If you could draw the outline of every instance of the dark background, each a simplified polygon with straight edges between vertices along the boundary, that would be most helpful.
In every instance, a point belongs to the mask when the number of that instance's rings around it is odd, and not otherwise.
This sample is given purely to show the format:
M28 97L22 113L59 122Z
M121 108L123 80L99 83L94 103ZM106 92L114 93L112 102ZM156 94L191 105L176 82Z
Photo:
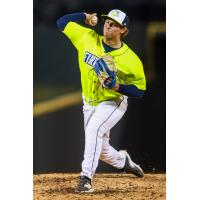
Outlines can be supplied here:
M95 12L99 15L108 12L113 9L117 8L127 13L131 21L129 36L123 40L141 59L143 63L147 81L147 90L143 99L128 99L129 104L127 112L120 122L111 130L111 144L117 149L127 149L134 161L140 164L146 172L165 172L166 168L166 36L165 31L156 31L153 36L147 33L153 22L157 24L162 23L165 27L166 13L166 2L163 0L128 0L124 1L112 0L98 0L94 1L90 0L81 1L71 0L34 0L34 36L33 41L34 51L34 67L33 71L34 85L34 104L65 94L81 89L79 69L77 59L77 52L68 39L56 28L56 20L61 16L68 13L81 12ZM34 126L33 134L34 150L34 173L63 172L79 172L81 169L81 162L83 158L84 148L84 136L83 125L82 104L74 105L74 106L33 118ZM100 161L97 172L110 172L116 170ZM99 20L98 24L94 29L101 35L103 23Z

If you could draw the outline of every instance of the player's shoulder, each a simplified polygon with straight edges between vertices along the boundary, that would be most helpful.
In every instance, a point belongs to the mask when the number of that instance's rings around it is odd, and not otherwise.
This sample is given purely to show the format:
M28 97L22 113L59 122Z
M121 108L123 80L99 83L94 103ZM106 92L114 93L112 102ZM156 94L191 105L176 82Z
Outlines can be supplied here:
M125 43L123 41L123 46L126 50L127 48L127 53L133 56L137 56L138 57L135 51Z
M125 52L124 56L127 57L128 60L134 60L134 62L142 63L141 60L135 51L125 43L123 41L123 46L125 50L126 48L126 54Z

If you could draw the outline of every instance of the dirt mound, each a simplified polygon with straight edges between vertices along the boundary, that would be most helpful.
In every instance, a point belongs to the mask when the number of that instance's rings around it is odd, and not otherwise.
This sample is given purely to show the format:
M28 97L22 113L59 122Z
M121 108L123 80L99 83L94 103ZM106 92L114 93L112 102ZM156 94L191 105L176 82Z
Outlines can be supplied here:
M96 174L94 178L93 185L95 191L90 194L78 194L74 192L74 189L77 184L79 174L68 174L46 174L34 175L33 179L34 181L34 200L69 200L73 199L78 200L100 200L104 199L109 200L130 200L128 199L137 200L166 200L166 174L145 174L145 177L141 178L137 178L130 174Z

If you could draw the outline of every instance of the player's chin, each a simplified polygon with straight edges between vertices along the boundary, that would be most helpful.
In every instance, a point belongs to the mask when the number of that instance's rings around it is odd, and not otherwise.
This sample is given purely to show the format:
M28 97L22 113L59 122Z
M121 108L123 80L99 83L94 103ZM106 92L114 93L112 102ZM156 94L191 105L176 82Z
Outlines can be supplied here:
M106 36L106 39L112 39L112 37L113 37L111 33L105 32L104 35L105 38Z

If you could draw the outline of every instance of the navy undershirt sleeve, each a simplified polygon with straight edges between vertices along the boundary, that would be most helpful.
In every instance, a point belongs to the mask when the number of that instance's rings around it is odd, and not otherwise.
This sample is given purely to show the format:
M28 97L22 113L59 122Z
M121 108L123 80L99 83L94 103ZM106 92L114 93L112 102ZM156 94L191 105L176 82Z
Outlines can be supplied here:
M136 86L132 85L127 85L119 84L119 88L117 92L118 92L127 96L132 97L138 98L142 98L144 94L144 91L137 88Z
M66 26L68 22L72 21L73 22L83 21L87 18L86 17L84 13L75 13L71 14L68 14L61 17L56 21L58 28L63 31Z

